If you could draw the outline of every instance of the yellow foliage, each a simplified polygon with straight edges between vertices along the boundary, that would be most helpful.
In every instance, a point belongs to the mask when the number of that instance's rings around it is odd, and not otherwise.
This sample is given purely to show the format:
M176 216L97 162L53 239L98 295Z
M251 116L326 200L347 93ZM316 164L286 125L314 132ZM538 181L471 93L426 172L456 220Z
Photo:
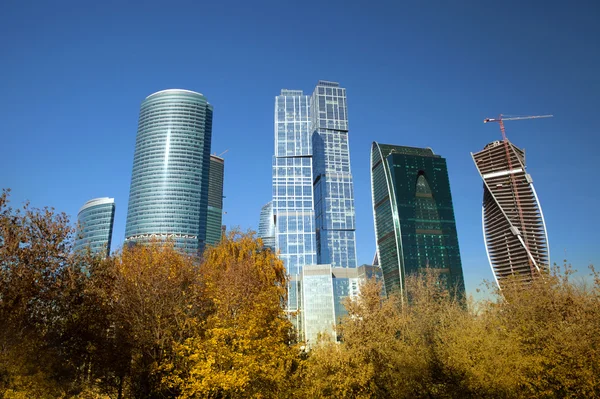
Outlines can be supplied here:
M184 255L175 250L172 243L157 242L146 245L137 245L130 248L125 248L111 260L113 264L113 282L110 288L111 295L109 299L114 310L117 331L121 331L122 338L131 344L131 389L141 396L160 391L161 371L172 362L173 346L198 333L205 312L198 267L192 258Z
M600 279L596 274L594 287L586 288L570 283L568 269L563 273L547 274L528 285L510 284L492 301L484 302L477 306L454 301L432 275L412 276L406 280L406 298L393 297L381 300L378 287L372 283L362 286L360 298L347 304L349 315L342 323L342 343L318 346L311 353L302 373L302 392L307 397L364 398L587 398L600 397Z
M362 286L358 299L346 301L348 315L338 330L341 343L320 342L307 353L299 349L285 309L288 281L282 261L250 234L230 233L218 246L207 249L202 262L178 253L170 243L157 242L127 249L104 261L88 256L71 256L69 219L48 209L13 209L8 206L8 191L0 195L0 398L67 398L98 399L110 397L167 398L305 397L318 398L600 398L600 275L594 272L592 286L572 284L569 268L545 274L527 285L507 282L492 300L475 304L455 299L431 272L405 279L405 296L380 297L380 286L372 281Z
M209 249L200 268L200 274L204 287L204 299L211 304L211 310L206 320L204 334L189 339L183 344L176 347L179 360L170 371L174 374L164 381L180 390L182 398L211 397L280 397L284 395L289 377L297 361L297 351L290 345L293 335L292 327L282 306L286 298L286 277L284 265L271 251L262 249L252 235L233 232L217 246Z
M13 399L40 398L40 399L64 397L65 393L64 389L51 378L50 374L51 370L45 369L44 365L37 365L30 360L34 358L36 347L31 343L23 340L18 346L14 346L10 349L4 348L0 353L0 398Z

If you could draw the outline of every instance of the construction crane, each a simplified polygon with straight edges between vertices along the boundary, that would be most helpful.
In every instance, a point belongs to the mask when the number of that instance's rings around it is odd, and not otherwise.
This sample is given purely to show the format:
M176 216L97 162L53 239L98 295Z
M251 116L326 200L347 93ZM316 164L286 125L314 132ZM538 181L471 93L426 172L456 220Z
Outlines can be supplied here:
M513 170L510 154L508 140L505 132L504 121L517 120L522 120L544 118L553 117L553 115L525 116L505 116L501 113L498 118L488 118L484 119L484 123L495 122L499 124L502 135L509 171ZM515 173L510 173L511 181L513 188L513 190L521 224L522 232L524 236L524 243L529 253L529 248L522 207L519 196ZM533 270L534 265L529 257L528 259L531 270ZM535 263L535 267L539 273L540 271L539 267Z
M553 115L528 116L511 116L505 117L504 115L500 114L498 118L488 118L484 119L484 123L495 122L499 123L500 129L502 133L503 140L505 141L507 140L503 121L533 119L553 117Z
M223 155L229 151L229 149L228 149L224 151L218 155L217 156L216 152L213 154L212 155L217 157L222 158Z

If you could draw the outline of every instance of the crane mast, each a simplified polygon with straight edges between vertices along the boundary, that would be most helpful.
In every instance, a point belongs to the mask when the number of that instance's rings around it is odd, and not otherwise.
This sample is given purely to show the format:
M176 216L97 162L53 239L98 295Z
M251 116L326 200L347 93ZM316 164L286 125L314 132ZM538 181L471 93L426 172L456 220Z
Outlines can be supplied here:
M509 143L505 132L504 121L534 119L551 117L554 115L524 116L513 116L505 117L501 113L498 118L488 118L484 119L484 123L497 122L500 128L507 160L509 171L513 170L509 147ZM523 235L524 243L529 253L529 241L527 237L523 212L517 186L516 178L514 173L510 173L509 176L510 176L520 221L522 231L518 232ZM534 268L534 264L529 256L528 258L530 268L533 274ZM535 267L539 273L539 268L536 263Z

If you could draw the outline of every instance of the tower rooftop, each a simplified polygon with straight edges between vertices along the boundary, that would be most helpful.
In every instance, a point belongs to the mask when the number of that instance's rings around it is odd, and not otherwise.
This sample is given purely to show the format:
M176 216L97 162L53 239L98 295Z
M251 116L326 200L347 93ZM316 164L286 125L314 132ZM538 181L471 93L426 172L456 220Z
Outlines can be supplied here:
M90 207L105 204L114 204L114 198L104 197L100 197L102 198L98 198L92 199L88 201L80 208L79 213L80 213L84 210Z
M181 92L199 95L204 97L202 93L197 92L189 90L183 89L166 89L151 94L145 98L147 99L156 95L162 94L170 92L176 93L174 92Z

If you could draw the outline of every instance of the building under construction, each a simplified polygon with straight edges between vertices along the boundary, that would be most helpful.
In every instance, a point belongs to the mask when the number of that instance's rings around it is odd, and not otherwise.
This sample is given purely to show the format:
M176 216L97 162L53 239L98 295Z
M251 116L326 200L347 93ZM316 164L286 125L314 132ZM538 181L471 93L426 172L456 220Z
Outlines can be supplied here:
M534 275L547 268L549 264L549 251L545 221L531 177L526 171L524 150L517 147L506 138L502 123L503 141L495 141L485 146L482 151L471 154L484 183L483 208L482 212L484 236L488 258L498 286L502 288L503 280L510 276L515 276L519 280L530 281Z

